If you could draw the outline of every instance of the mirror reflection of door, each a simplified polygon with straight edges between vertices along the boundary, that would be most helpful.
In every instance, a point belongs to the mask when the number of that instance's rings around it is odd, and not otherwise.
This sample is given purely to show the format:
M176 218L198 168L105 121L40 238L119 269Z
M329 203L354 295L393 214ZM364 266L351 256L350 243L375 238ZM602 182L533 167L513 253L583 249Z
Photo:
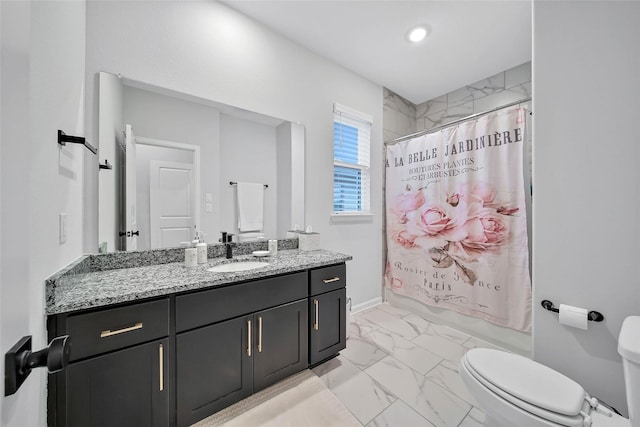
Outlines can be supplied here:
M195 226L200 232L199 211L199 193L200 147L190 144L135 136L136 154L136 194L137 224L140 235L137 239L137 250L178 247L184 242L193 240L195 236Z
M194 234L194 199L195 181L193 171L193 164L167 161L150 160L150 184L149 189L150 211L150 233L151 249L181 246L181 242L192 241Z
M126 167L125 165L125 210L124 214L125 222L125 230L121 230L121 235L125 233L123 237L125 240L125 250L137 250L137 238L138 234L137 222L136 167L136 145L134 133L131 124L125 126Z
M136 170L144 149L153 145L188 154L188 158L167 156L154 158L160 160L193 163L196 186L194 221L200 231L207 233L210 242L215 241L219 230L233 231L235 219L235 190L227 184L231 181L261 182L269 184L269 191L265 192L265 234L269 237L285 238L287 231L297 224L304 224L304 163L305 127L301 125L195 96L177 92L169 88L162 88L109 73L99 72L99 143L101 158L113 163L115 173L101 172L99 176L99 227L98 242L103 251L151 249L149 178L149 164L147 160L142 172ZM126 122L131 124L128 154L124 149L125 145L123 136ZM248 159L247 154L256 154L259 161ZM140 233L126 239L126 231ZM157 138L154 143L139 134ZM138 159L126 161L127 154ZM199 192L200 182L207 192ZM205 209L200 211L200 204L206 201ZM188 241L194 238L192 229ZM162 140L185 141L181 143ZM129 177L127 191L126 173Z

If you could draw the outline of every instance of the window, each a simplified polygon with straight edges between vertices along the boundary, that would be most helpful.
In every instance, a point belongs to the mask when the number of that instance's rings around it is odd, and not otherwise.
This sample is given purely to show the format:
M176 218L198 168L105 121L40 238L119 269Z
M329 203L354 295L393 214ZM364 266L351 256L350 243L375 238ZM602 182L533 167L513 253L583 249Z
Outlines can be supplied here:
M356 111L336 103L334 109L334 205L333 210L334 214L370 214L370 133L372 120L370 116Z

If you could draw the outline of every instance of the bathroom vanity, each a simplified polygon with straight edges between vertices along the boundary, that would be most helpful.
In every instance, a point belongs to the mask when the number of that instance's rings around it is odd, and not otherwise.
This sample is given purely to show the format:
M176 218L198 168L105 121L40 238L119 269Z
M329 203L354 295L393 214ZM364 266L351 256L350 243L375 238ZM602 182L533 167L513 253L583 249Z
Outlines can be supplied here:
M187 269L180 262L114 270L92 271L84 272L76 266L49 281L47 294L48 326L49 338L67 334L71 345L70 362L66 369L49 377L48 425L65 426L87 425L150 426L190 425L286 377L335 355L346 346L346 317L345 262L352 257L327 251L284 250L269 259L269 267L233 273L211 273L206 268L225 261L217 258L193 269ZM236 261L249 259L241 256Z

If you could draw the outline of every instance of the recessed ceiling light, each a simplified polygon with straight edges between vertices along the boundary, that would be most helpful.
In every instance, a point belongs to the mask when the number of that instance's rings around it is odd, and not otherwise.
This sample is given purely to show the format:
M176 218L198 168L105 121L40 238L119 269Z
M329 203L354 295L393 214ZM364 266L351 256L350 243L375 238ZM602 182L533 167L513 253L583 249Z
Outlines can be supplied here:
M426 26L422 25L414 28L409 31L407 35L408 40L414 43L417 43L423 40L428 34L428 29Z

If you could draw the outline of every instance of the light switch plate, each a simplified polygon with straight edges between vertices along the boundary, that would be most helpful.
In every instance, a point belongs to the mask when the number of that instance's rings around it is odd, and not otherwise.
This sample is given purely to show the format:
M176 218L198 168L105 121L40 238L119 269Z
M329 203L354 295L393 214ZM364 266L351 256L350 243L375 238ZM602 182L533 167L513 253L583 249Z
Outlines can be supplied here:
M211 203L206 203L205 206L205 212L212 212L213 210L213 204Z
M205 193L205 202L210 203L212 203L213 199L212 197L212 193Z
M66 242L67 238L67 219L68 215L65 213L60 213L59 216L59 242L60 244L64 244Z

